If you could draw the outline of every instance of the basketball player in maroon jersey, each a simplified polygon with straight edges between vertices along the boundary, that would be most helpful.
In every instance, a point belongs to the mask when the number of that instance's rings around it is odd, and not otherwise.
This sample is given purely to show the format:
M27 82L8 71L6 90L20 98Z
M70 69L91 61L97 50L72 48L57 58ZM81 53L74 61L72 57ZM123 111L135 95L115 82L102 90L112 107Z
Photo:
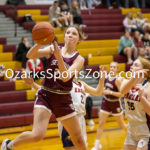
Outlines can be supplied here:
M57 120L60 121L68 132L77 150L87 150L87 147L83 138L80 126L73 106L70 91L72 88L72 81L76 71L78 72L82 67L84 63L84 58L80 56L76 49L78 43L85 38L80 28L76 26L72 26L67 29L65 33L64 38L65 43L64 47L60 49L55 42L51 45L44 48L45 49L40 49L42 45L36 44L31 48L27 54L27 57L31 59L47 56L49 55L49 58L47 62L47 67L44 80L41 89L38 91L34 107L34 118L33 127L32 131L28 131L21 134L15 139L11 142L9 139L5 139L2 144L1 150L11 150L16 147L22 144L39 141L44 138L50 118L51 118L52 112L55 114ZM60 73L60 78L54 79L54 75L58 74L58 70Z
M124 79L121 85L120 91L125 95L124 99L125 103L126 115L128 122L128 126L127 135L126 139L124 143L124 150L148 150L148 146L150 143L150 81L150 64L149 60L147 60L141 57L139 57L139 58L135 60L130 70L133 74L131 79L129 80ZM135 77L134 75L136 71L143 71L143 76L141 76L137 73Z
M123 112L121 104L119 98L125 96L121 93L120 92L120 87L122 80L122 79L117 76L118 68L118 63L116 62L112 62L110 65L110 71L109 76L106 80L105 78L105 88L103 93L104 95L102 101L100 113L99 118L100 118L98 127L96 137L95 144L92 150L98 150L102 148L101 144L100 143L100 139L102 135L105 122L110 113L114 116L117 121L119 125L122 129L126 130L126 126L124 122L123 116Z

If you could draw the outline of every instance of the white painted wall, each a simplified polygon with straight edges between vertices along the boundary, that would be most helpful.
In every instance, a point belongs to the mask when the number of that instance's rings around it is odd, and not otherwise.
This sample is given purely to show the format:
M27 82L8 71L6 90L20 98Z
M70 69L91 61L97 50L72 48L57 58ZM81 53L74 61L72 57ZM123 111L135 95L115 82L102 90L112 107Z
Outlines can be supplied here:
M5 5L7 0L0 0L0 5Z

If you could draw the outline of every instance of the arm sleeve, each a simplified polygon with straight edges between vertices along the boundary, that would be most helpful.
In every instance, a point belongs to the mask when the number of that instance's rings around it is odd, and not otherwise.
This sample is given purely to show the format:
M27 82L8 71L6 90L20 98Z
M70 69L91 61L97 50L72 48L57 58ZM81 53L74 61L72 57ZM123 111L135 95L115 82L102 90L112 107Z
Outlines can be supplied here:
M133 26L128 24L128 19L126 17L123 21L123 23L124 27L129 28L133 28L131 27Z
M40 63L38 67L37 69L36 67L36 72L38 72L39 70L39 72L42 71L43 71L43 65L41 60Z

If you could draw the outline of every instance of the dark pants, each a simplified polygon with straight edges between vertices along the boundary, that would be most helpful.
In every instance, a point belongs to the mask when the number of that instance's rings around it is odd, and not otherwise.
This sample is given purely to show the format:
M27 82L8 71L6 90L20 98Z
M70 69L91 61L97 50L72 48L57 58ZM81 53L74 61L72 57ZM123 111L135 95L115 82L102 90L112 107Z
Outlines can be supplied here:
M24 53L22 54L16 55L16 60L23 62L22 63L22 67L25 68L26 68L26 63L28 59L27 60L26 54L28 53Z
M82 24L82 18L79 16L75 16L73 17L75 25L76 24L80 24L78 25Z
M86 112L88 116L88 119L91 119L93 117L91 116L92 114L93 101L91 97L89 95L86 99L86 107L85 105L86 109Z

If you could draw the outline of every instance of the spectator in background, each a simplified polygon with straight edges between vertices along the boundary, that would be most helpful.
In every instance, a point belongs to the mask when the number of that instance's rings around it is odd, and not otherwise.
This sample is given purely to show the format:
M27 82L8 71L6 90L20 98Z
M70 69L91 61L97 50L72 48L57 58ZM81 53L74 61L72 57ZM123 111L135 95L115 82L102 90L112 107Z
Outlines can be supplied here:
M125 8L129 8L129 3L133 3L133 4L135 8L139 8L139 5L138 0L124 0L125 4Z
M141 12L137 12L136 15L136 20L135 18L137 28L140 33L144 34L144 29L146 28L150 29L150 24L148 23L148 19L147 18L143 18L142 15L142 13Z
M22 67L25 68L26 68L26 63L27 59L26 55L31 46L30 45L29 41L27 37L22 37L21 42L18 47L17 49L16 56L16 60L23 62L22 63Z
M127 62L128 64L132 64L133 63L132 56L133 54L133 58L136 59L138 54L137 48L135 46L130 36L130 32L129 31L125 31L124 36L121 37L120 40L118 51L120 55L128 56L127 57Z
M0 81L4 81L5 71L5 66L4 65L0 65Z
M114 7L110 4L112 3L116 3L117 7L120 8L121 7L120 0L106 0L107 7L110 9L112 9Z
M146 52L144 46L144 45L141 38L140 33L139 31L135 31L133 37L133 41L138 51L138 55L142 56L143 58L146 54Z
M87 8L87 1L85 0L79 0L80 8L82 10L88 9Z
M149 33L146 32L146 34L145 32L142 38L143 43L146 51L146 56L150 61L150 42Z
M65 21L65 25L67 28L70 24L72 27L73 23L73 17L70 12L66 4L67 3L62 2L64 3L61 3L61 16L64 17Z
M73 15L73 19L75 24L79 24L81 26L79 27L84 27L86 26L82 24L81 12L79 6L78 2L75 0L74 0L72 4L72 7L71 12Z
M29 59L27 62L26 67L26 71L28 72L32 72L30 71L37 73L38 77L40 78L41 77L40 72L44 70L42 62L39 58L35 59ZM34 79L36 79L38 78L33 76Z
M49 19L55 28L56 27L62 27L62 25L65 21L64 17L60 16L61 15L59 6L58 5L58 1L54 1L53 5L49 8Z
M96 5L96 6L101 4L101 0L87 0L88 9L96 9L92 6L95 5Z
M86 110L86 111L88 118L89 122L88 120L88 125L94 125L95 124L93 120L92 119L92 113L93 101L92 97L88 94L86 94L86 102L85 100L86 104L85 106Z
M126 15L125 19L123 20L123 24L126 30L130 31L128 32L134 31L138 28L137 27L135 24L135 20L134 20L131 12L128 12Z

